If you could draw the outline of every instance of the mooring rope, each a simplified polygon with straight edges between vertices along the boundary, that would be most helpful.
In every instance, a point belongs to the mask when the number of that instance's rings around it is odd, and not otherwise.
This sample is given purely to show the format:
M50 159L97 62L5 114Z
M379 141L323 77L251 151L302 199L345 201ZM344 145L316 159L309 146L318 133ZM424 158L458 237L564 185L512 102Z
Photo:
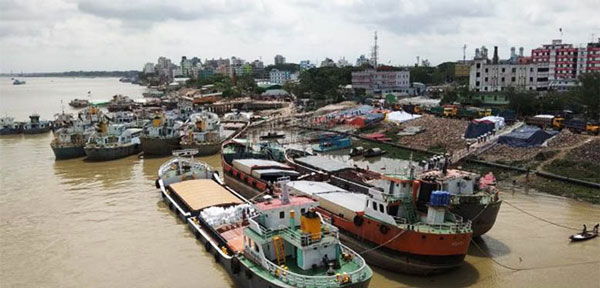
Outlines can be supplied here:
M372 251L380 248L388 244L399 237L400 236L404 234L404 233L409 230L407 229L398 233L393 237L381 244L375 247L367 249L359 253L360 255L365 254Z
M524 210L505 200L503 200L503 202L512 207L532 217L544 222L560 227L576 231L580 231L583 229L577 228L576 228L564 225L545 219L530 213Z
M484 250L472 239L471 242L482 254L491 260L498 265L509 270L516 271L533 270L550 268L554 268L572 266L582 265L589 264L595 264L600 263L600 260L588 261L572 263L561 264L532 267L517 268L502 263L493 258L494 257Z

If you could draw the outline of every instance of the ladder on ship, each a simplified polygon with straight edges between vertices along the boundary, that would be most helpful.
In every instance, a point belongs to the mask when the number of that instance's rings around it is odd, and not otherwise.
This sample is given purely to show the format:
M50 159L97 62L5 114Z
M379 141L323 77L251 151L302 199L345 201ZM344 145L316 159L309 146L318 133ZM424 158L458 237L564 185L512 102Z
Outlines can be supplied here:
M285 264L285 251L283 238L279 236L274 236L273 239L274 246L277 263L280 266L284 264Z
M406 212L406 217L409 222L409 223L413 223L417 222L417 215L411 199L410 194L407 196L403 197L402 202L403 207L405 212Z

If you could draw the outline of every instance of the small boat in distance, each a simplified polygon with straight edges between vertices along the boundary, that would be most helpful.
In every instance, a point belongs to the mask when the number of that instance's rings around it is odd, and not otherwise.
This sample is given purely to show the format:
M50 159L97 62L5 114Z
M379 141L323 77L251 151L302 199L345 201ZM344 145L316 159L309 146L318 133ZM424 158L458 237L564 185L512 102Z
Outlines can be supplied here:
M26 81L22 81L22 80L15 79L13 82L13 85L21 85L26 84Z
M76 108L82 108L86 107L90 104L88 99L76 99L78 98L71 100L69 103L70 106Z
M30 120L23 125L23 133L26 134L39 134L49 132L52 128L52 122L47 120L40 120L40 115L37 114L33 114L29 116Z
M22 132L22 123L16 122L15 122L13 117L4 117L0 118L0 135L3 135L18 134Z
M365 158L372 157L380 156L386 153L386 151L379 149L381 148L376 147L374 148L370 148L365 151L363 155Z
M97 132L90 136L87 143L84 148L87 160L102 161L112 160L129 156L141 152L139 136L143 129L133 128L129 128L124 124L111 124L109 125L105 122L99 124L100 132Z
M598 230L600 225L596 224L593 229L592 231L587 231L585 224L584 227L583 231L577 234L571 235L570 238L572 242L577 242L592 239L598 236Z
M365 150L362 146L357 147L353 148L352 149L349 154L350 157L354 157L359 156L364 154Z
M262 135L260 137L261 140L274 139L278 139L286 137L284 133L270 132L266 133L268 134Z
M338 150L347 148L351 147L352 143L350 137L338 136L331 139L320 141L320 143L314 146L313 147L313 151L318 152L326 152Z

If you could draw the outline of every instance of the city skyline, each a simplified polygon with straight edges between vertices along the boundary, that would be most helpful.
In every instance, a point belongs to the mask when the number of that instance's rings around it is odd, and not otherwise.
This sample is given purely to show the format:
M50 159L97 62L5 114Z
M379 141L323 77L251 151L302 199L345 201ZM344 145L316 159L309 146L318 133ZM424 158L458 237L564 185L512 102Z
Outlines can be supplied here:
M250 61L261 59L267 65L273 63L274 56L280 54L289 62L298 63L302 60L309 60L317 65L327 57L336 61L344 56L351 64L363 53L368 59L373 41L373 32L378 31L379 63L404 66L416 64L416 57L429 60L433 64L463 59L463 45L467 44L466 57L472 59L476 46L499 47L500 58L508 58L510 46L524 47L526 56L534 49L556 38L578 46L600 37L600 27L591 8L600 5L598 0L578 1L576 5L555 1L534 1L525 6L516 5L517 1L510 1L500 4L490 1L464 1L457 5L452 1L421 3L417 1L336 1L330 2L305 0L286 3L274 1L247 2L239 1L205 1L201 3L184 1L133 3L129 1L108 2L53 0L49 1L3 1L0 6L0 73L54 72L74 70L140 70L145 62L154 62L161 55L176 61L184 56L206 59L235 56Z

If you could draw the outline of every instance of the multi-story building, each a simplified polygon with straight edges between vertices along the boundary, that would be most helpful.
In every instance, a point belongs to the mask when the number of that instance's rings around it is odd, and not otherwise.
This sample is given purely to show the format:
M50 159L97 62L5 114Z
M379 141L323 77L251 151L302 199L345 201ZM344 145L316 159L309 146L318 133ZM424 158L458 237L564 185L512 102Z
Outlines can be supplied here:
M285 64L286 62L286 58L284 56L280 55L276 55L274 58L274 64L276 65L281 64Z
M352 66L345 58L346 57L343 57L339 59L337 63L337 67L341 67Z
M281 71L277 69L272 69L269 74L269 79L270 83L280 84L281 85L288 81L292 80L292 73L289 72L291 71Z
M322 61L320 67L334 67L336 66L335 62L332 59L328 58L324 58L326 59Z
M407 92L410 87L410 73L408 70L398 71L386 71L366 70L364 71L352 72L352 88L357 89L365 89L367 94L382 94L396 92Z
M151 74L155 73L155 68L153 63L147 63L144 65L143 72L145 74Z
M509 87L514 87L520 90L538 90L538 72L536 64L533 63L530 58L524 57L519 57L514 54L514 49L510 59L506 60L499 60L497 47L494 47L494 55L492 60L488 59L487 54L487 49L483 46L481 50L477 49L475 58L472 62L470 69L469 82L469 88L474 91L481 92L489 92L502 91Z
M585 71L588 72L600 72L600 38L598 38L598 42L596 42L588 43L586 49L586 60Z
M231 59L228 75L232 78L234 74L238 76L243 75L244 71L243 66L244 68L245 60L232 56Z
M191 77L193 73L192 68L193 67L192 60L187 58L186 56L182 56L181 63L180 62L181 72L183 77Z
M301 69L301 70L305 70L313 68L315 68L317 67L308 60L303 60L301 61L300 61L299 65Z

